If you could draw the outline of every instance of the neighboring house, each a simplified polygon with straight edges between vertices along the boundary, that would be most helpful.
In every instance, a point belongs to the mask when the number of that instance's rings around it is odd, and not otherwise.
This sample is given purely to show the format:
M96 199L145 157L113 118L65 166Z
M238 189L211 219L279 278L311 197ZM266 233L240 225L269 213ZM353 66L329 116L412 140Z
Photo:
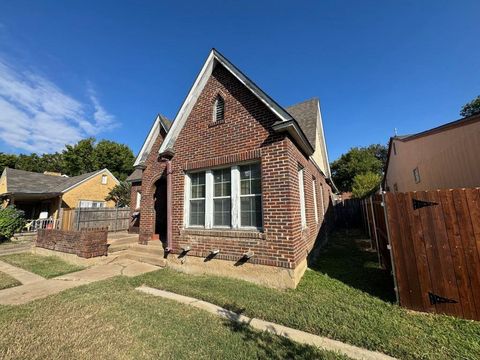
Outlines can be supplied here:
M280 287L295 287L307 266L306 258L321 231L331 198L330 171L318 99L312 99L287 108L280 106L216 50L212 50L172 124L162 116L158 116L134 164L136 170L128 179L132 184L132 215L139 220L139 243L146 244L159 237L167 251L180 256L168 256L169 265L190 272L210 272L257 281Z
M400 192L441 189L476 187L480 186L480 114L465 118L413 135L391 137L389 144L388 155L383 185L386 190Z
M106 169L72 177L63 176L59 173L45 172L44 174L14 169L5 168L0 178L0 198L3 207L13 205L24 211L26 219L51 218L56 219L59 214L59 210L63 208L92 207L115 207L114 202L104 200L113 187L120 182Z

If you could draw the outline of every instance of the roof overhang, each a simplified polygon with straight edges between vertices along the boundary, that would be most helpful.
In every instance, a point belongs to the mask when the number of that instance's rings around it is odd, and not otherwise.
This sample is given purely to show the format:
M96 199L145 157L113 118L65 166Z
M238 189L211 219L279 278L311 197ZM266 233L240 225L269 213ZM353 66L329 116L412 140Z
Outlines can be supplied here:
M5 198L12 198L15 200L46 200L58 197L62 195L62 193L60 192L56 192L36 193L14 192L8 192L10 193L5 193L0 195L0 197Z
M287 121L280 121L275 123L272 127L275 131L280 133L285 132L289 134L297 144L304 153L308 156L312 155L314 151L313 147L311 146L302 130L300 128L298 124L295 120L292 119Z
M189 92L176 116L170 129L166 137L159 150L160 154L173 150L175 142L185 124L187 119L197 100L204 88L209 78L216 66L220 64L234 76L277 116L280 123L289 123L284 126L278 126L279 131L287 131L292 137L300 148L308 155L313 154L313 147L309 143L299 126L290 114L264 92L253 82L220 53L216 49L212 49L200 72L197 76Z

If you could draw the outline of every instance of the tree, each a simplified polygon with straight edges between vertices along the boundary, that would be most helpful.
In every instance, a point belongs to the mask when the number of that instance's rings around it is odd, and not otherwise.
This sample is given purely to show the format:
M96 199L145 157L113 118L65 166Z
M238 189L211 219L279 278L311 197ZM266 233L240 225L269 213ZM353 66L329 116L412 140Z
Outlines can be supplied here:
M352 148L331 164L332 176L335 185L342 191L352 191L353 181L356 175L363 174L370 172L381 176L387 157L387 150L385 146L379 144L375 144L367 147L356 147Z
M125 207L130 205L131 185L130 183L124 181L122 182L121 182L113 188L112 189L109 193L105 199L107 201L114 201L116 205L116 207Z
M12 154L8 154L1 152L0 153L0 174L2 173L5 167L14 168L16 167L17 157L16 155Z
M95 156L96 166L98 169L107 168L121 181L125 180L129 174L133 171L133 165L135 158L130 148L126 145L107 140L101 140L95 147Z
M480 96L477 96L475 99L468 103L463 106L459 114L463 117L468 117L480 113Z
M358 174L353 178L352 193L353 197L358 198L362 198L367 195L373 191L379 186L381 181L381 177L378 173L368 172L363 174Z
M66 145L66 150L63 151L63 157L65 164L64 171L67 175L72 176L79 175L97 170L100 170L96 167L95 150L95 138L88 138L86 139L80 140L77 144L73 145Z
M43 172L41 158L35 153L33 153L29 155L20 154L17 159L15 166L16 169L35 172Z

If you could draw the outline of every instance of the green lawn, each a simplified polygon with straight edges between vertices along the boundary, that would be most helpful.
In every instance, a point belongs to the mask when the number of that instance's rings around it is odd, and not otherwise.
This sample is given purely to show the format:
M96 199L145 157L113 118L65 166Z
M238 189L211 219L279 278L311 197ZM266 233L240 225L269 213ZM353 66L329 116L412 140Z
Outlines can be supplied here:
M286 339L263 333L256 332L245 326L239 326L201 310L183 304L144 294L134 290L133 281L125 277L117 277L108 280L68 290L59 294L21 306L0 306L0 359L7 359L342 359L339 355L294 343Z
M50 278L77 271L84 269L84 267L70 264L55 256L44 256L28 253L19 253L17 254L13 254L1 256L0 260L34 273L46 278Z
M21 285L21 282L20 282L6 273L0 272L0 290L13 287L20 285Z
M259 286L243 281L211 276L193 276L167 270L146 274L130 281L138 285L143 284L202 299L247 315L271 321L373 350L377 350L402 359L459 359L480 359L480 322L468 321L446 316L414 313L392 304L394 297L390 276L376 266L376 255L357 249L354 239L359 238L359 233L336 233L331 238L326 250L320 254L320 260L308 270L296 290L280 291Z

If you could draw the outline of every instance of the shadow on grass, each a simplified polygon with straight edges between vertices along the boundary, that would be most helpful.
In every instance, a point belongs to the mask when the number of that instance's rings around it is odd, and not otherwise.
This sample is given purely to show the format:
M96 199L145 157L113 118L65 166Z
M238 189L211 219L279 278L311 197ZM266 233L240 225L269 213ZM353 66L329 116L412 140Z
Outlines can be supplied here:
M390 273L379 266L376 252L372 252L365 249L361 249L357 241L365 237L360 230L350 230L338 229L329 235L329 241L315 259L309 261L309 267L313 270L323 273L344 283L352 287L389 302L395 302L395 297L393 279Z
M226 319L223 324L233 332L241 334L243 341L255 344L259 350L256 358L265 359L336 359L341 357L333 353L329 353L318 350L313 347L297 343L287 338L279 336L274 336L275 333L255 331L248 324L231 321Z

